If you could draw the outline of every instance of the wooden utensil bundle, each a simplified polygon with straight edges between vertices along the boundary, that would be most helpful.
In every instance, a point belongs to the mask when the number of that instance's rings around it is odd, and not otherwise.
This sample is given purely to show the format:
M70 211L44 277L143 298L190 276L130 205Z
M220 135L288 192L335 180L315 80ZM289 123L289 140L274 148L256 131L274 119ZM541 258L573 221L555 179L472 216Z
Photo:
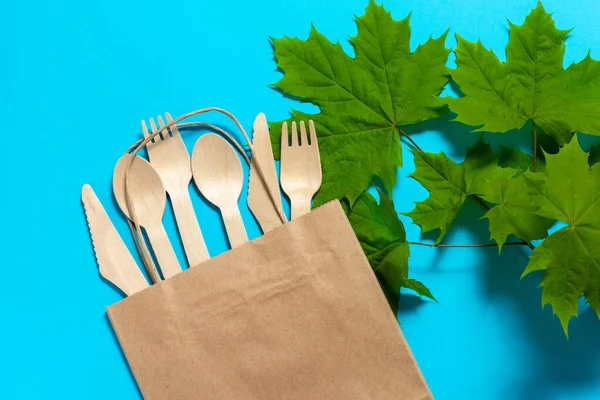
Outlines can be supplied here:
M140 227L144 227L164 280L183 271L162 223L168 195L172 205L188 262L190 266L196 266L210 258L189 196L189 184L192 178L202 195L220 209L231 248L249 241L238 205L244 178L242 167L233 145L250 165L248 205L265 233L274 229L285 222L267 123L264 114L258 114L254 124L254 134L252 143L235 117L222 109L210 108L192 112L174 120L166 113L166 125L162 117L158 116L159 129L152 117L150 121L151 131L142 120L143 139L138 142L134 151L120 158L115 168L113 178L113 191L118 204L131 226L145 267L154 283L162 279L148 251ZM86 184L82 190L82 198L101 274L127 295L131 295L149 286L91 187ZM296 122L292 123L291 140L288 144L287 124L283 124L281 159L281 187L291 200L291 216L295 218L310 211L310 201L321 185L321 168L315 126L309 121L310 141L304 123L300 122L300 136L297 131ZM178 126L198 125L207 127L220 134L205 134L199 138L190 157L181 138L177 123L191 116L210 111L218 111L230 117L236 124L248 142L252 155L251 160L232 137L220 128L201 122L184 123ZM149 162L135 154L145 145L148 152Z

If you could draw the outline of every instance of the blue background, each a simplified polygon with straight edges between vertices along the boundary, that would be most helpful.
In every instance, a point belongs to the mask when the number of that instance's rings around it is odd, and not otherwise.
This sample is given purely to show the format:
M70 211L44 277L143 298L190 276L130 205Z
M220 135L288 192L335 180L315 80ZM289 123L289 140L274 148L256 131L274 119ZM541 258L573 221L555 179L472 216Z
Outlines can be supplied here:
M31 1L3 0L0 45L0 108L2 115L2 148L0 166L2 209L0 317L0 399L58 398L63 399L135 399L141 397L105 316L105 308L122 297L99 278L80 201L81 185L91 183L129 245L133 243L111 197L111 173L117 158L140 136L140 120L169 111L175 116L205 106L221 106L235 113L249 130L255 115L263 110L270 120L282 120L296 103L267 87L281 76L276 70L268 37L307 36L311 22L331 40L340 39L348 49L346 38L356 32L353 15L362 15L368 0L168 1ZM499 257L496 249L434 249L414 247L410 261L413 276L429 285L439 304L404 295L400 311L403 329L436 399L559 399L588 400L600 398L600 321L584 306L580 318L572 321L569 341L549 308L542 310L538 274L518 281L528 257L527 250L508 246ZM503 57L508 31L506 17L519 24L535 4L534 0L487 1L460 0L398 1L385 2L398 20L412 10L413 46L450 28L471 40L479 38ZM590 48L594 58L600 58L598 0L546 0L546 8L554 14L559 28L576 27L568 40L565 64L582 58ZM466 145L477 139L466 128L441 122L417 126L416 140L428 151L444 150L459 161L464 155ZM464 209L447 243L485 242L488 238L487 225L476 205ZM191 190L212 255L227 250L219 216ZM405 151L406 164L393 193L398 211L410 211L413 201L426 198L427 192L405 176L413 167L411 156ZM253 237L259 232L243 201L243 214ZM169 210L164 220L172 238L177 238ZM418 240L419 230L409 225L410 240ZM188 136L190 146L198 134ZM447 45L456 45L452 34Z

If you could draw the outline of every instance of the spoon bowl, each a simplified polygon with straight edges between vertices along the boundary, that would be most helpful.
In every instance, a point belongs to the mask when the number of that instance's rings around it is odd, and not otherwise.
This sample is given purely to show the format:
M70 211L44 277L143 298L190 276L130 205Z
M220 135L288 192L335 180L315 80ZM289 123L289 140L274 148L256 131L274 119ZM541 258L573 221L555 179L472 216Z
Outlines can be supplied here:
M113 191L118 204L126 216L131 220L134 212L139 224L145 229L157 259L164 278L168 278L182 271L175 253L163 225L162 220L166 205L166 192L160 177L151 165L143 158L131 155L125 155L118 160L113 176ZM128 189L130 203L133 209L129 210L125 188L127 169L130 163Z
M198 188L206 199L220 208L224 207L236 206L242 190L244 177L241 163L238 156L233 148L229 145L225 139L215 134L206 134L199 138L193 150L191 161L194 180Z
M206 134L198 139L192 153L191 162L193 178L196 185L205 198L220 209L229 241L232 248L247 242L248 238L238 205L243 185L244 176L240 159L231 145L219 135L213 134Z
M113 190L117 203L127 218L132 219L132 211L134 211L140 225L145 226L162 219L166 205L166 192L159 176L150 164L141 157L129 155L125 155L118 160L114 170L113 179ZM134 208L134 210L129 210L125 188L127 167L133 157L135 158L129 172L129 192L130 202Z

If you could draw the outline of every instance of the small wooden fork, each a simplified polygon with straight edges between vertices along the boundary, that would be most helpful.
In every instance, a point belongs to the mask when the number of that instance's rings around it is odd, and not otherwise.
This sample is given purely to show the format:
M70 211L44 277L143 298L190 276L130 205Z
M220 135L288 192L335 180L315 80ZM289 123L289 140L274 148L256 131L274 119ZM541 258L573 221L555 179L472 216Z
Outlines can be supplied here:
M291 218L294 219L309 212L311 208L311 200L321 186L322 180L322 174L319 149L314 122L309 120L310 143L304 122L300 121L300 138L298 134L296 122L292 122L291 145L289 140L287 121L282 124L280 176L281 186L291 202Z
M155 137L146 146L150 162L159 175L168 194L172 204L178 228L181 236L189 266L193 267L209 259L209 255L191 200L189 192L189 186L192 179L192 174L189 154L178 130L175 124ZM149 133L145 121L141 121L144 137L148 137ZM151 133L157 130L154 118L150 118ZM162 116L158 116L158 122L161 128L165 126ZM173 121L170 113L164 113L168 122Z

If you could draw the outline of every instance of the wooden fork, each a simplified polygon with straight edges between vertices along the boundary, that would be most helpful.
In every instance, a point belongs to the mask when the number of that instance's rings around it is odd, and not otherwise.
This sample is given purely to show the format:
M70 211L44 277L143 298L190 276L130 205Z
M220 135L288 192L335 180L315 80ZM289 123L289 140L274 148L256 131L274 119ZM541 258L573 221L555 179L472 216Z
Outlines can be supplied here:
M296 122L292 122L291 144L288 137L288 127L287 122L282 123L280 176L281 186L291 202L291 218L294 219L309 212L311 208L311 202L312 198L320 188L322 181L322 174L319 149L314 123L311 119L309 122L310 138L309 142L304 122L300 121L300 138L298 135Z
M196 266L210 258L191 200L189 192L189 186L192 179L192 174L189 154L178 130L175 124L150 141L146 146L150 162L159 175L170 198L187 258L190 267ZM144 137L148 137L149 133L145 121L141 121ZM154 119L150 118L151 133L157 130ZM166 126L160 114L157 118L160 127ZM170 113L164 113L168 122L173 121Z

